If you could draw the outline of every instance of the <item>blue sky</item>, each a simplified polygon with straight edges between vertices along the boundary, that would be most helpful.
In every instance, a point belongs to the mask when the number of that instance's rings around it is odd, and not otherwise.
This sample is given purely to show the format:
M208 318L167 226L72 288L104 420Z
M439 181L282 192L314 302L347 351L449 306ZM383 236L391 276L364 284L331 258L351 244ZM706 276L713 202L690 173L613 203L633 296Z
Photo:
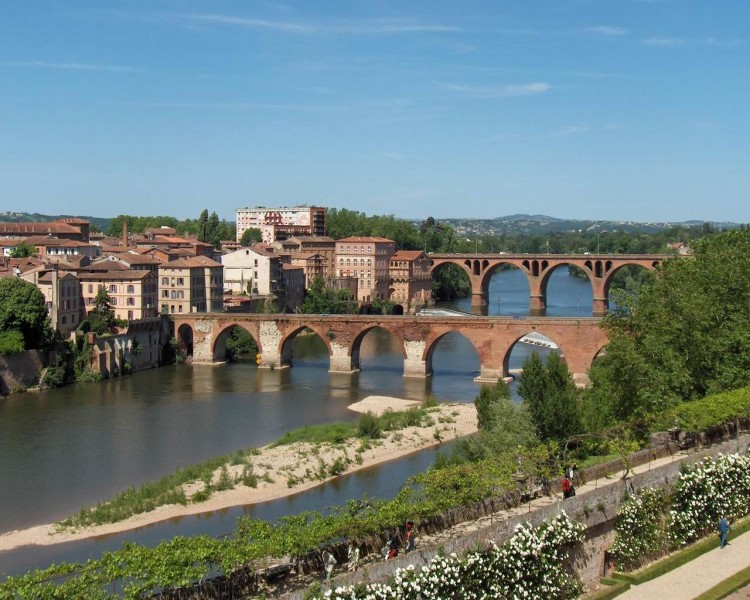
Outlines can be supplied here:
M317 204L406 217L492 217L521 212L563 217L649 221L701 219L748 222L750 193L750 0L421 0L276 1L272 0L25 0L3 3L0 25L0 209L112 216L121 213L194 217L205 207L231 219L237 206Z

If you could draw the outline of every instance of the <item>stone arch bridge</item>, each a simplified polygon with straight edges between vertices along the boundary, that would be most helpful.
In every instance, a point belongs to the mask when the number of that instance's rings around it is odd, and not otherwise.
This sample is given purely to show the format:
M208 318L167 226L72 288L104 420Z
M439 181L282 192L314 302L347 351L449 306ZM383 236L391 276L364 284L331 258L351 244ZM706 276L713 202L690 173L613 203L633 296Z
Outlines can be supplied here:
M194 364L213 364L225 361L226 339L234 327L241 327L251 334L258 345L263 369L292 366L292 342L297 335L308 329L319 335L329 350L330 372L352 372L359 369L360 346L365 334L377 327L384 329L401 341L405 377L426 377L432 373L432 356L439 339L451 332L457 332L470 341L479 356L481 368L479 381L494 381L509 375L508 363L513 346L524 336L532 332L542 334L557 344L569 368L579 382L587 381L587 371L608 340L598 318L483 317L476 316L454 317L384 316L376 315L281 315L225 313L194 313L186 315L173 315L174 331L182 348L192 354Z
M581 255L569 254L430 254L433 273L444 264L454 264L462 268L469 278L472 288L472 306L479 307L487 305L489 293L489 282L496 269L506 265L516 267L523 271L528 279L530 294L530 314L535 315L543 314L547 304L547 285L552 272L557 268L564 265L573 265L583 270L591 283L593 292L593 316L603 316L608 311L608 298L610 285L616 272L624 266L635 265L654 271L670 255L663 255L585 254Z

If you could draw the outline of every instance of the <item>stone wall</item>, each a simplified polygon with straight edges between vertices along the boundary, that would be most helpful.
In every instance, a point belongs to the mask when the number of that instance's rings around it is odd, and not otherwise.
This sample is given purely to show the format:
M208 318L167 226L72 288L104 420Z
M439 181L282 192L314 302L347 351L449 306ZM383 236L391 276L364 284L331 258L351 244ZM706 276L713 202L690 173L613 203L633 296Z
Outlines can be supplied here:
M98 337L93 334L89 334L92 347L92 369L106 378L122 375L125 364L129 364L132 372L160 366L162 350L164 346L169 340L169 323L164 317L154 317L130 322L126 333L102 337Z
M37 350L28 350L16 355L0 356L0 395L5 395L37 386L42 372L47 363L45 354Z

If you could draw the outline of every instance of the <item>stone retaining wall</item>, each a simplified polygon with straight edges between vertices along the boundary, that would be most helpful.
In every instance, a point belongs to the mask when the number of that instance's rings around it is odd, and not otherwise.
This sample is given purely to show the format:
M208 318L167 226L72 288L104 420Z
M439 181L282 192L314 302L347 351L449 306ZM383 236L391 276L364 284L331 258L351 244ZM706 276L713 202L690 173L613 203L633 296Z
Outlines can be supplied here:
M7 395L14 392L25 390L38 385L42 371L46 365L46 356L39 350L28 350L16 355L0 356L0 395Z

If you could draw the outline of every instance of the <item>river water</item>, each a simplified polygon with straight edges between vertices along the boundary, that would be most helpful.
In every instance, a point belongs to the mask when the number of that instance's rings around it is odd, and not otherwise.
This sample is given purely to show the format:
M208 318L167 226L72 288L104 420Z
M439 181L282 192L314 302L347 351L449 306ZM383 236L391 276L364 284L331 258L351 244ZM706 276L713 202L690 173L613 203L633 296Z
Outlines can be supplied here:
M14 396L0 401L0 533L60 519L82 508L108 498L131 485L136 485L214 456L265 444L302 425L358 418L346 406L370 395L386 395L421 400L431 394L441 401L472 402L479 389L472 379L479 373L479 357L469 342L457 333L442 338L433 355L433 376L424 380L403 378L403 359L397 340L383 330L375 329L364 338L361 351L361 372L354 374L329 374L326 347L317 336L297 336L294 348L294 368L274 371L258 370L252 362L213 367L171 366L106 381ZM50 547L27 547L0 554L0 574L14 574L62 560L81 560L119 546L126 539L151 545L178 534L205 533L219 535L230 532L239 513L274 519L284 514L342 503L349 498L391 495L407 477L428 467L434 455L433 449L381 466L367 469L284 500L178 519L118 535ZM592 296L589 282L568 275L564 268L553 273L548 289L548 316L591 316ZM528 315L528 285L521 271L498 272L491 281L488 315ZM512 352L510 369L519 368L532 351L541 349L518 343ZM469 298L441 305L470 312Z

